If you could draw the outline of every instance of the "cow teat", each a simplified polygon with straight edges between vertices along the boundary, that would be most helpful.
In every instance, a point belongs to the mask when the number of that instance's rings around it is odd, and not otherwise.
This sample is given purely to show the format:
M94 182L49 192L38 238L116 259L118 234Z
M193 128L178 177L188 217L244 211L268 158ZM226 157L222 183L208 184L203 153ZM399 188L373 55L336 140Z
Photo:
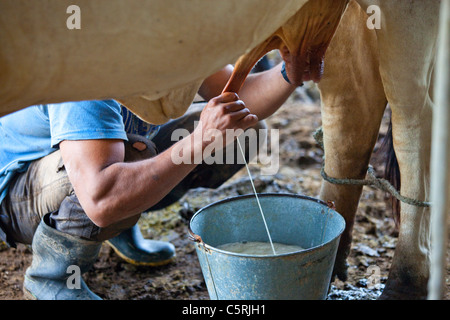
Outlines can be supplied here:
M326 50L336 30L342 16L348 4L348 0L317 0L313 1L309 1L282 26L265 41L246 54L240 57L236 63L234 71L224 90L225 91L238 92L248 74L259 59L271 50L278 49L286 65L286 73L291 83L298 86L302 85L304 81L312 80L316 82L320 81L323 73L324 66L323 61Z
M278 30L278 35L282 39L284 46L280 49L280 53L286 65L286 72L291 82L298 85L306 81L312 80L319 83L323 73L325 52L329 45L348 3L348 0L317 0L315 1L309 1Z

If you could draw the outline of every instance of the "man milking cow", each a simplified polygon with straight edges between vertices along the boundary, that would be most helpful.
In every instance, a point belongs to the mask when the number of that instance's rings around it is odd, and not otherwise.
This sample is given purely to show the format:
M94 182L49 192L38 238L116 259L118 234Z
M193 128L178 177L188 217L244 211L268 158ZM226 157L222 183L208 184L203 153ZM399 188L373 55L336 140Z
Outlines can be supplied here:
M237 97L234 93L219 94L231 75L232 67L228 66L205 80L198 92L208 103L192 106L184 116L160 126L151 125L142 121L115 100L71 102L33 106L0 118L0 134L2 141L0 148L0 236L7 244L14 247L17 243L32 244L33 262L26 272L23 287L26 297L34 299L100 299L82 280L79 288L72 289L67 287L67 267L74 265L79 267L82 273L88 271L97 258L102 242L106 241L125 261L138 265L158 266L170 262L175 256L175 246L166 242L144 239L137 225L141 212L163 208L179 199L192 187L218 187L241 168L242 164L211 165L191 163L174 164L171 160L171 152L176 147L193 155L194 150L203 150L214 141L202 135L210 129L218 130L224 134L227 129L265 128L262 120L276 111L296 88L283 77L281 64L267 71L249 76ZM171 133L178 128L187 128L192 134L177 142L171 141ZM193 128L196 120L202 125ZM200 135L202 139L193 139L194 135Z

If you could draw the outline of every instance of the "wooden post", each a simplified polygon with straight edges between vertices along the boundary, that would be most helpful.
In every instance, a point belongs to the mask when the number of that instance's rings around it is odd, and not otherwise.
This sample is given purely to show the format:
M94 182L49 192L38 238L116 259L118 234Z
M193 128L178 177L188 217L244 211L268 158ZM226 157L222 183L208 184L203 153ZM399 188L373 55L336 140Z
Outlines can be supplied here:
M441 4L440 15L437 59L435 69L435 110L433 110L433 122L431 164L431 241L432 245L431 250L431 259L430 278L428 284L428 299L433 300L443 299L446 286L445 284L446 266L447 238L447 219L450 212L450 137L449 133L450 123L450 15L450 0L442 0Z

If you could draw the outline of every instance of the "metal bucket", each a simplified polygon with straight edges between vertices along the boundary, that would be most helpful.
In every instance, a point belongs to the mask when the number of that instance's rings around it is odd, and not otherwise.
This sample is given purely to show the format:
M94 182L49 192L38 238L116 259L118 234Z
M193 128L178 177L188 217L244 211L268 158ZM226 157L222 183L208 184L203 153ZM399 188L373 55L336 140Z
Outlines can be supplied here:
M273 242L298 245L305 249L301 251L285 254L262 256L233 253L221 250L216 247L224 244L242 241L268 241L268 236L254 194L235 197L216 202L201 209L192 217L190 224L191 237L196 243L196 250L210 298L216 300L277 300L300 299L317 300L326 298L340 236L345 227L345 221L338 213L321 200L295 194L260 194L258 195Z

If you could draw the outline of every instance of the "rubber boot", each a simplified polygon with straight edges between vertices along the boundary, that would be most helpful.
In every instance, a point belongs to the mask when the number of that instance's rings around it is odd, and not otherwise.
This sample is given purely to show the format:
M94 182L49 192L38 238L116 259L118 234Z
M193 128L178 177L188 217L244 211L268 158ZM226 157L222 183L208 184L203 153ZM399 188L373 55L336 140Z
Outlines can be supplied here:
M167 242L145 239L141 233L138 225L136 224L131 228L127 229L117 236L106 241L122 259L134 265L143 266L160 266L169 263L175 256L175 248L173 244Z
M96 260L101 247L101 242L91 241L85 240L59 231L50 227L48 219L49 215L45 215L37 229L33 238L32 246L33 258L31 266L27 270L24 279L23 289L25 298L29 299L46 300L101 300L101 298L92 292L87 286L81 276L84 272L88 271Z

